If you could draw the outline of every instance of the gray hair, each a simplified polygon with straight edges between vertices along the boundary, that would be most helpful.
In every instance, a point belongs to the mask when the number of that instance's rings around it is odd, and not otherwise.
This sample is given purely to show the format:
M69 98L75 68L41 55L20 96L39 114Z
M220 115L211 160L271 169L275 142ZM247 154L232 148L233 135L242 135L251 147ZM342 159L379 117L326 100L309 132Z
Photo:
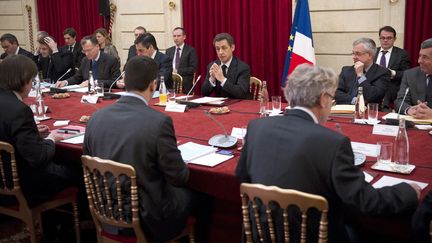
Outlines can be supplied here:
M432 46L432 38L428 38L430 39L427 39L421 43L421 49L431 48Z
M323 93L327 92L331 94L337 87L338 79L335 73L332 69L322 67L318 65L302 64L297 66L290 76L288 77L287 84L284 90L285 97L291 107L300 106L310 108L319 103L320 95Z
M359 44L363 44L364 47L366 51L372 55L374 57L375 57L377 50L375 42L372 39L368 38L359 38L353 42L353 46L355 46Z

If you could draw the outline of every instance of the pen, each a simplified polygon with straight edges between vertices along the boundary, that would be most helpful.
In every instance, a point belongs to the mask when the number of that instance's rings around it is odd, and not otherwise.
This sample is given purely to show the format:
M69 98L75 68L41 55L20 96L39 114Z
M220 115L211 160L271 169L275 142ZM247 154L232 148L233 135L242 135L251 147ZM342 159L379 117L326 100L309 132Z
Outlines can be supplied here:
M68 129L62 128L57 130L59 131L57 132L62 133L78 133L81 131L78 129Z

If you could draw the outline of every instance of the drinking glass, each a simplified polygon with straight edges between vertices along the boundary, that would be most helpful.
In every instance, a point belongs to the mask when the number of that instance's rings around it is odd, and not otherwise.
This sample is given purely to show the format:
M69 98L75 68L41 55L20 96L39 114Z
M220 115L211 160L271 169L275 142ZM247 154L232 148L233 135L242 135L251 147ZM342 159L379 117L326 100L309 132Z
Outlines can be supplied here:
M103 81L96 81L95 84L96 82L95 90L97 95L103 97L104 95L104 85Z
M368 111L368 119L369 123L376 124L378 121L378 104L376 103L370 103L367 105Z
M386 164L390 164L392 159L393 143L391 142L383 142L379 141L381 142L377 142L377 160L379 163Z
M272 112L275 113L280 113L281 111L281 96L272 96Z
M167 92L168 103L172 104L176 103L176 94L175 89L168 89Z

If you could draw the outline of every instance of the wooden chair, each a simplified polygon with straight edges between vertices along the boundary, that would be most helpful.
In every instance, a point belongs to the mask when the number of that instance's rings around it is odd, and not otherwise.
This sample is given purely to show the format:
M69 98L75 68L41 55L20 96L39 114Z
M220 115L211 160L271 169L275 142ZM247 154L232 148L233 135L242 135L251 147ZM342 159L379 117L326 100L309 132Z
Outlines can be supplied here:
M181 75L177 73L172 73L173 87L176 93L176 94L180 94L182 93L182 89L183 79Z
M42 212L68 204L72 205L76 238L76 242L80 242L79 220L78 216L77 197L78 189L75 187L71 187L67 188L53 197L52 199L33 208L29 208L27 201L24 196L20 185L14 149L12 145L8 143L0 141L0 174L1 178L0 187L0 196L11 196L16 199L16 203L11 205L3 206L0 205L0 213L19 219L26 223L29 229L31 242L35 243L39 241L39 235L43 235L43 231L41 217ZM10 164L6 159L6 154L10 155Z
M252 95L252 99L255 100L259 100L259 99L261 95L262 85L262 81L259 79L255 77L250 77L250 94Z
M91 157L83 154L82 159L84 174L84 180L91 214L96 226L98 242L138 242L142 243L149 242L153 241L146 237L140 225L138 196L138 192L135 169L130 165L119 163L114 161L101 159L97 157ZM116 227L132 229L135 233L135 237L117 235L113 235L103 230L102 224L109 225ZM173 241L181 238L185 236L189 236L190 242L195 242L194 233L194 218L188 220L188 224L185 230L178 236ZM130 203L129 207L125 207L125 197L130 198ZM130 183L130 189L125 183Z
M327 221L328 205L327 200L323 197L294 190L283 189L273 186L266 186L259 184L242 183L240 187L242 202L242 207L243 223L247 242L253 242L251 220L249 214L249 203L252 202L252 209L257 228L258 236L262 243L264 240L264 235L263 228L260 222L259 208L255 199L258 198L262 201L262 203L266 208L266 216L272 242L276 242L275 224L272 218L272 211L269 207L269 202L276 202L283 211L283 220L284 242L290 242L288 215L288 206L293 205L298 206L301 212L302 221L301 222L301 241L302 243L306 242L307 236L306 228L307 216L307 210L310 208L315 208L322 212L321 215L319 229L319 242L322 243L327 242Z

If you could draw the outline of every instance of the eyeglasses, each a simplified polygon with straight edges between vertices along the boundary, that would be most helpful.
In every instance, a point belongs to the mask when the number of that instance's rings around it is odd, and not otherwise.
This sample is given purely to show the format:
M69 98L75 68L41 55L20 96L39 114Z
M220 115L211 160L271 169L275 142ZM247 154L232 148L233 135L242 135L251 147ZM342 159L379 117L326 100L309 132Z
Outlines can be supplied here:
M386 41L390 40L393 40L395 38L393 37L381 37L378 39Z
M324 95L325 95L329 96L332 100L332 106L335 106L336 104L336 103L334 95L329 94L331 93L325 92L324 91Z
M354 56L361 56L365 54L367 52L352 52L351 55Z

